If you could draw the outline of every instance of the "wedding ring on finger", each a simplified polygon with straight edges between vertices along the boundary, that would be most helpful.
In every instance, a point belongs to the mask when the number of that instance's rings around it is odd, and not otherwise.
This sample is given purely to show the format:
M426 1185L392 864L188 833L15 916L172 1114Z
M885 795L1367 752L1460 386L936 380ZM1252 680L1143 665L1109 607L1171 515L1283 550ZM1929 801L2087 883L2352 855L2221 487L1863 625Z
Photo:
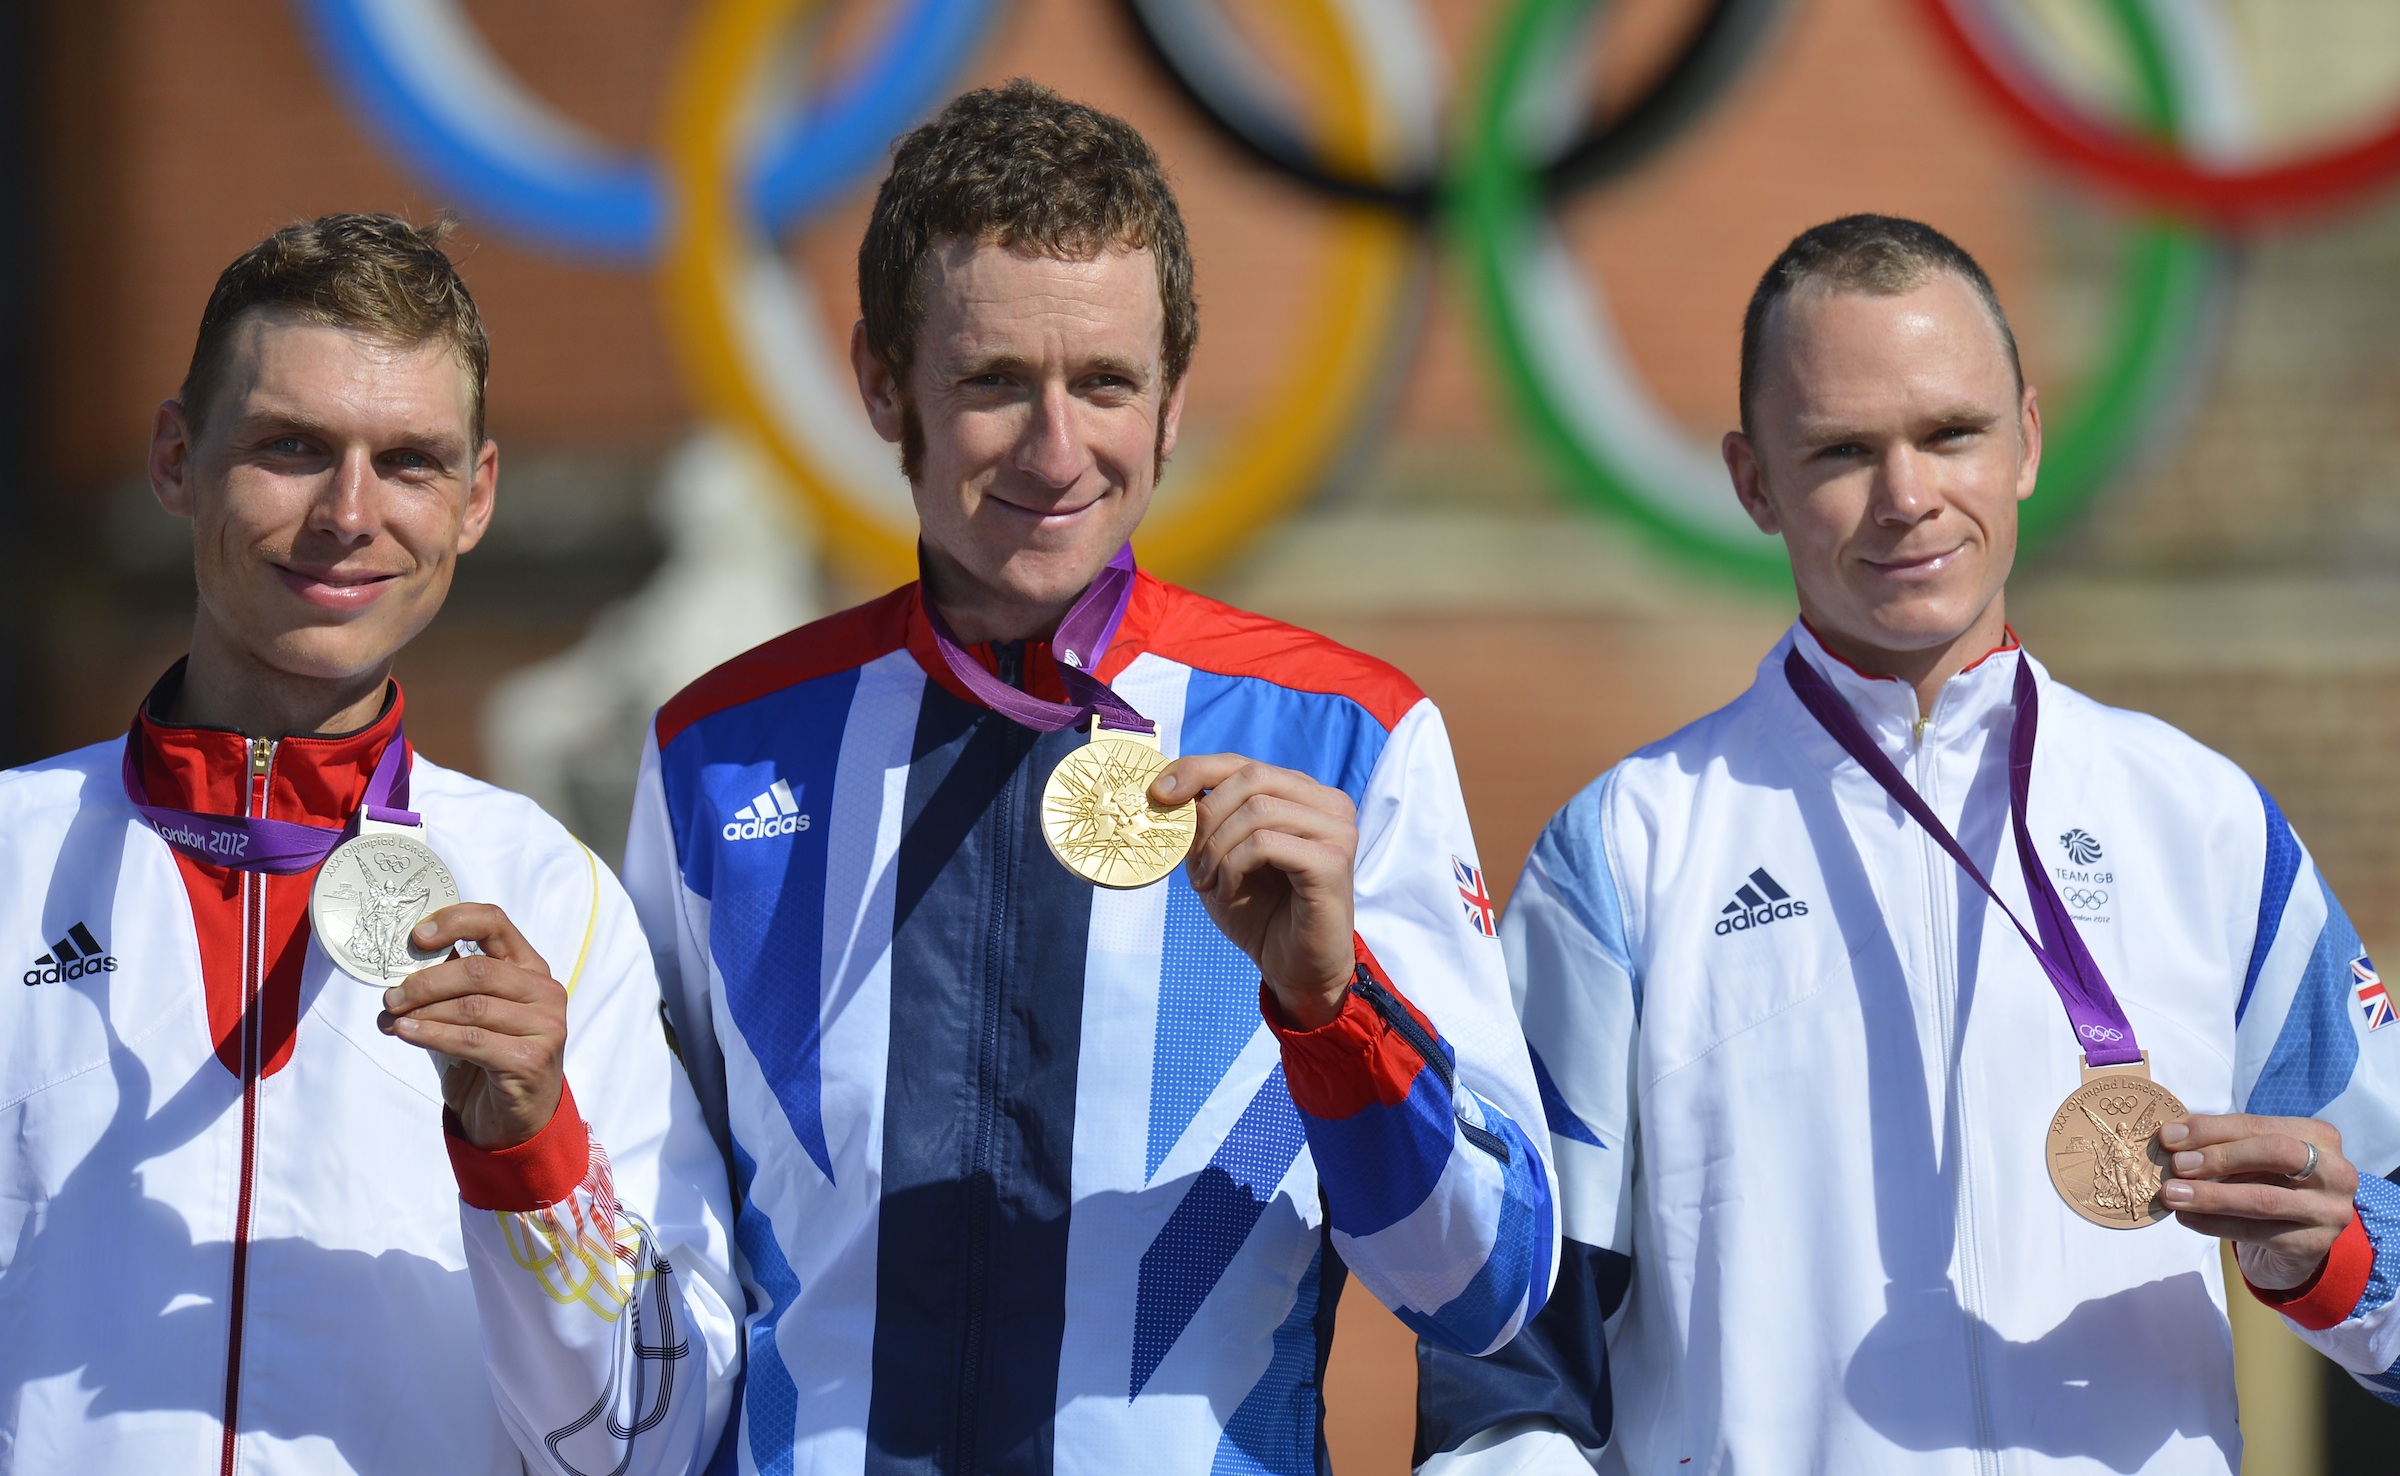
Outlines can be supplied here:
M2304 1166L2301 1170L2287 1177L2290 1183L2297 1185L2304 1183L2314 1176L2320 1163L2320 1149L2312 1142L2305 1142L2308 1155Z

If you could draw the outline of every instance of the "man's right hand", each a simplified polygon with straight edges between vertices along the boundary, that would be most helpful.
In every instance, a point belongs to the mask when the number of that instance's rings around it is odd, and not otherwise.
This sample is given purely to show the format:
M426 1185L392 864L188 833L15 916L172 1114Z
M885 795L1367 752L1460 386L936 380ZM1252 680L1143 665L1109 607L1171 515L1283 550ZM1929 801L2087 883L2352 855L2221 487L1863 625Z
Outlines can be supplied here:
M379 1026L387 1033L458 1061L444 1076L444 1096L473 1146L490 1152L528 1141L550 1124L563 1095L568 996L542 959L498 906L464 902L440 910L416 925L411 942L428 952L470 940L483 951L437 962L386 990Z

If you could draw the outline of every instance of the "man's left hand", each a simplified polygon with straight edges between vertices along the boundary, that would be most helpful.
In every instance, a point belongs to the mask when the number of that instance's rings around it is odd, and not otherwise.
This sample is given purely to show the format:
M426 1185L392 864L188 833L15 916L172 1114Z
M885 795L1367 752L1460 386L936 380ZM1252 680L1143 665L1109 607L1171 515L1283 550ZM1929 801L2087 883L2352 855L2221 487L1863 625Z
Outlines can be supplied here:
M500 907L463 902L438 911L417 925L410 941L428 951L471 939L483 952L447 958L386 989L380 1027L403 1040L455 1059L442 1081L445 1098L471 1144L488 1152L526 1142L546 1128L562 1100L569 996Z
M2160 1142L2170 1153L2170 1177L2161 1188L2160 1199L2188 1228L2232 1242L2246 1278L2262 1290L2281 1291L2302 1285L2323 1265L2333 1243L2352 1220L2359 1173L2343 1154L2339 1130L2321 1120L2234 1114L2195 1114L2161 1128ZM2310 1144L2317 1148L2316 1167L2303 1179L2292 1178L2308 1166Z
M1253 959L1287 1021L1301 1030L1321 1027L1337 1015L1352 975L1354 923L1353 873L1357 844L1354 808L1346 794L1302 774L1227 753L1178 758L1151 786L1151 798L1166 806L1198 796L1196 836L1186 873L1214 923Z

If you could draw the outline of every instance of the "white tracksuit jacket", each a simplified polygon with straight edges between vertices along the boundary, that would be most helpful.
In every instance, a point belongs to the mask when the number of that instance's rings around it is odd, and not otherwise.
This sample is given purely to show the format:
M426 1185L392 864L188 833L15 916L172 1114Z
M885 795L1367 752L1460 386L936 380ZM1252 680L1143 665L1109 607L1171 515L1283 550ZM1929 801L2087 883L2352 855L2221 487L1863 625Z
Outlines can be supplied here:
M1620 1471L1651 1473L2230 1473L2241 1461L2219 1244L2173 1222L2125 1233L2083 1222L2055 1194L2043 1161L2048 1116L2080 1080L2072 1028L2027 945L1990 901L1799 705L1782 672L1791 641L1823 672L2022 916L2032 917L2006 816L2013 645L1946 684L1920 737L1912 688L1851 671L1797 625L1732 705L1626 760L1564 809L1534 849L1502 931L1553 1134L1565 1245L1552 1302L1511 1348L1481 1364L1425 1352L1419 1454L1441 1473ZM2382 1177L2400 1166L2400 1030L2356 935L2273 803L2234 765L2157 720L2094 703L2044 677L2028 819L2056 883L2163 1081L2193 1110L2324 1117L2361 1171L2360 1218L2311 1292L2285 1309L2313 1343L2380 1393L2400 1389L2400 1191Z
M376 1029L381 993L338 972L306 932L259 965L263 915L302 905L312 874L267 878L206 868L196 884L223 883L223 917L196 901L180 861L123 796L120 739L0 775L0 946L15 951L0 979L0 1473L261 1473L668 1473L699 1469L729 1409L737 1357L725 1171L662 1035L650 953L612 873L532 803L415 758L411 801L466 898L500 904L570 989L569 1106L525 1151L481 1156L446 1140L437 1072L427 1053ZM285 805L338 767L310 748L348 740L285 739L254 786L266 814L304 820ZM560 1185L523 1214L470 1207L461 1185L540 1181ZM181 728L151 738L202 767L240 735ZM246 982L235 1040L210 1016L233 968ZM577 1163L512 1167L561 1145Z

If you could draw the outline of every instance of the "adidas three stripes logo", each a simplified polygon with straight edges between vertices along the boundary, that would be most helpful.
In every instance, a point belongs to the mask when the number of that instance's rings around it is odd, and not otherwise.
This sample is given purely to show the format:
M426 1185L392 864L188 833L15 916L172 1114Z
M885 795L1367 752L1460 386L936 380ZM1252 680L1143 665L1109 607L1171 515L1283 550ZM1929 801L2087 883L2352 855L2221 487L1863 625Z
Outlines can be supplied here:
M1763 867L1752 871L1722 910L1713 931L1720 936L1768 925L1778 920L1807 915L1808 903L1794 898Z

